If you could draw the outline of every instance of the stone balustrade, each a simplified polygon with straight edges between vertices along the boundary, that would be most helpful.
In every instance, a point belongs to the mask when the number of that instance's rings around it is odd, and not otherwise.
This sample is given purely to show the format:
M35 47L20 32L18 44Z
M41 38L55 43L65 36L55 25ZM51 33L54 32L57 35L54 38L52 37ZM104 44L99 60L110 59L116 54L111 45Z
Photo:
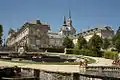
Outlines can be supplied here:
M88 80L92 79L99 80L118 80L120 79L119 75L120 77L119 67L117 67L111 66L113 67L105 66L89 66L85 68L84 69L83 71L82 69L84 68L81 68L81 70L79 73L75 73L73 72L69 73L63 72L58 72L48 71L36 69L28 68L17 67L13 68L8 68L7 70L13 69L14 71L15 69L15 74L16 72L15 76L18 76L13 78L12 76L11 78L7 76L3 76L2 79L5 80ZM8 72L10 71L5 71Z

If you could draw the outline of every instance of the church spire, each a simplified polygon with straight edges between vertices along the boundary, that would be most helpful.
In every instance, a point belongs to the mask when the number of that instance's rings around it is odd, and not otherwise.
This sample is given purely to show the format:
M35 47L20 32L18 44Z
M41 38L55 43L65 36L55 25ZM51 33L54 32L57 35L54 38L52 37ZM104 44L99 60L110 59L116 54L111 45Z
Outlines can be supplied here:
M71 18L71 12L69 8L69 18Z
M69 15L67 23L69 26L73 26L72 25L71 13L70 8L69 10Z
M64 15L64 24L66 24L66 17Z

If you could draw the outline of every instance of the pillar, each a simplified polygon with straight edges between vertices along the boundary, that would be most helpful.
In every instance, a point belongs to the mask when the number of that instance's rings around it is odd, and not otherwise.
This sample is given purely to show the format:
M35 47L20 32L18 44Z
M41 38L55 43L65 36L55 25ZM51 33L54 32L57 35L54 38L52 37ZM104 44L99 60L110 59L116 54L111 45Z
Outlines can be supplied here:
M40 72L40 70L36 69L34 69L34 75L36 79L37 80L39 80Z
M79 80L80 76L79 73L73 73L73 80Z

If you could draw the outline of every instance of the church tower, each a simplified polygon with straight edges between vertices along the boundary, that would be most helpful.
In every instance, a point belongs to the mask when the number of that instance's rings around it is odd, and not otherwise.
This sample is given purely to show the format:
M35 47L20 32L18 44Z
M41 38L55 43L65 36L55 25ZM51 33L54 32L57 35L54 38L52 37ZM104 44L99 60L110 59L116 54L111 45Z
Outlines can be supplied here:
M65 15L64 17L64 21L63 26L67 26L66 19Z
M69 16L66 24L66 17L64 15L64 22L62 26L59 31L59 34L63 36L70 36L75 34L76 32L75 28L72 26L72 24L71 13L69 9Z

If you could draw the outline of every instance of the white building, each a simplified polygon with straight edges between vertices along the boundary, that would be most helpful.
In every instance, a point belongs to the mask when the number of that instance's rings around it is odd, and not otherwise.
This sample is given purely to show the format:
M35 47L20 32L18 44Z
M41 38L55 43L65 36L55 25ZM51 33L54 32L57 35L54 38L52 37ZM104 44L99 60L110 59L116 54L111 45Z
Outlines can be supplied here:
M94 34L95 33L100 36L100 37L104 39L105 38L112 39L112 38L114 35L114 31L110 26L106 26L104 27L98 28L90 29L80 33L76 34L74 40L73 38L73 43L76 44L79 36L83 36L88 42L89 40Z

